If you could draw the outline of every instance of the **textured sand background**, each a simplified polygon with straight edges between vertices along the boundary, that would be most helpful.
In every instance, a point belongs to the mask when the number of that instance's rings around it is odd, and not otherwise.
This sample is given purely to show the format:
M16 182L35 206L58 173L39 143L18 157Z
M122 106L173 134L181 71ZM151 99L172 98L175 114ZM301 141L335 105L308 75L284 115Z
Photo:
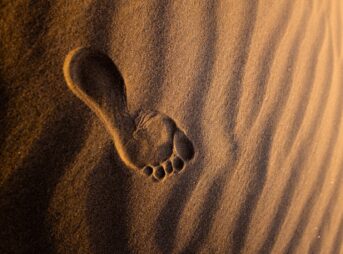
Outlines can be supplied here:
M342 18L343 4L340 0L314 1L303 0L259 1L80 1L5 1L0 2L0 169L0 253L294 253L343 253L343 130L342 123L343 97ZM68 90L63 77L63 61L68 51L80 46L91 46L107 53L114 61L124 76L130 109L151 108L165 113L174 119L193 141L196 151L195 157L180 174L162 183L156 183L124 168L103 125L95 115Z

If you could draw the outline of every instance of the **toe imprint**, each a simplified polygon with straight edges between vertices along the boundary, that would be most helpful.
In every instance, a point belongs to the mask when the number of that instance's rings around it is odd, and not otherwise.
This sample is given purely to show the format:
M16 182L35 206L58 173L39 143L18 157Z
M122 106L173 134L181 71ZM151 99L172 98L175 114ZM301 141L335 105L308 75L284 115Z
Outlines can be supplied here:
M165 167L166 172L169 174L171 174L173 172L173 168L172 165L170 161L167 161Z
M177 169L175 170L179 170L179 171L183 169L184 165L184 164L183 160L178 157L175 157L173 160L173 168Z
M158 166L160 167L157 167L154 175L156 178L160 180L164 178L165 176L166 175L164 170L162 166Z
M143 171L146 175L150 176L153 172L153 171L152 167L148 166L146 167L145 167Z
M176 150L178 154L183 160L187 161L193 158L194 154L194 148L192 143L182 131L178 130L175 134L174 139L174 145Z

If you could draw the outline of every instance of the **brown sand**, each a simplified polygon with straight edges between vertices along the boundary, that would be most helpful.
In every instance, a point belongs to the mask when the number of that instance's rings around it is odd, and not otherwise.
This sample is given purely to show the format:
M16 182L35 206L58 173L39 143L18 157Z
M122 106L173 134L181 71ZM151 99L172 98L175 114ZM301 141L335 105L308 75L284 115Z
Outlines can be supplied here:
M5 0L0 3L0 228L0 253L343 253L343 129L342 18L343 4L340 0L224 1L45 1ZM168 114L192 141L196 152L181 173L158 183L127 168L114 147L111 136L97 116L68 89L62 69L66 54L77 47L91 47L106 53L115 63L125 80L128 108L133 112L143 109L151 109Z

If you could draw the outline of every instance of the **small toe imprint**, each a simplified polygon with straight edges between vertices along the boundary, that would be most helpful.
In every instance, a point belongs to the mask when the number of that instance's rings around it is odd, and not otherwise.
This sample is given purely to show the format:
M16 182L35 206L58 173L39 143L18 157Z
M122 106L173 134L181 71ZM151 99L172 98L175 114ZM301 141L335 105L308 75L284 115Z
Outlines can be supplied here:
M173 168L171 162L169 161L167 161L165 165L165 169L168 174L171 174L173 172Z
M152 167L148 166L146 167L145 167L143 171L145 175L146 174L148 176L150 176L153 172L153 171Z
M156 170L154 176L159 180L163 179L165 176L165 172L162 166L158 166Z

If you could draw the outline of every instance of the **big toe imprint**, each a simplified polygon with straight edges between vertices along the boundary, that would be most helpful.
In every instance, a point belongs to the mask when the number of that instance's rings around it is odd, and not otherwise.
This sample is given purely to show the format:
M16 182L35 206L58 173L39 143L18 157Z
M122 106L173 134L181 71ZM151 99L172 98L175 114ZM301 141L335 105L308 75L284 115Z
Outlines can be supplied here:
M174 136L174 143L175 149L177 153L183 160L188 161L192 159L194 155L194 148L192 143L188 138L181 130L177 130Z
M175 173L177 173L184 169L186 163L193 158L195 154L193 144L185 134L185 133L178 129L175 132L173 139L174 151L170 158L160 164L155 166L149 165L143 169L143 173L148 176L152 176L154 180L159 181L165 180L169 176Z

